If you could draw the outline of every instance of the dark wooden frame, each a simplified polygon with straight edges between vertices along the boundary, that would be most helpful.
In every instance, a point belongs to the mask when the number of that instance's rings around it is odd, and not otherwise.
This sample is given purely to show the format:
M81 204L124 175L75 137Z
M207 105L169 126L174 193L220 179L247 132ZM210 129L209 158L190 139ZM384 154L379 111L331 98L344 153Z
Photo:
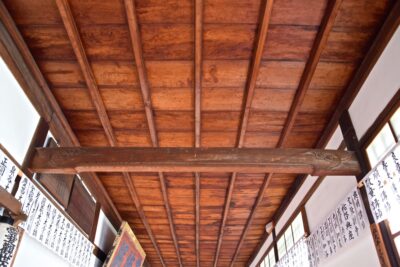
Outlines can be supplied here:
M360 189L362 200L363 201L368 218L369 223L374 232L373 235L374 242L381 265L388 265L394 267L400 266L398 254L390 237L390 232L385 221L375 224L368 200L366 189L363 185ZM359 161L362 173L356 177L359 183L371 169L366 156L365 149L362 148L358 139L348 110L342 114L340 121L340 126L344 139L348 148L355 151Z
M394 114L400 107L400 88L396 93L375 120L365 133L360 140L360 148L362 153L366 160L366 164L369 171L372 167L368 159L367 149L368 147L383 128L387 123L389 126L391 131L396 142L400 141L399 140L390 121L391 118ZM400 266L400 256L398 251L396 247L394 239L400 235L400 231L393 233L390 229L387 219L381 223L382 227L386 228L387 234L390 240L390 244L386 244L391 246L391 250L394 252L394 256Z

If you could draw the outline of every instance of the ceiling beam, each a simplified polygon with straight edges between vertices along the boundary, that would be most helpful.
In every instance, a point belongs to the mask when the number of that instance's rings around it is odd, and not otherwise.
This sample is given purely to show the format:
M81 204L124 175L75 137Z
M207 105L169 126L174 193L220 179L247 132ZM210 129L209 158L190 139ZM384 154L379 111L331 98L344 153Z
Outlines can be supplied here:
M97 83L92 70L84 49L72 12L69 5L68 0L56 0L57 6L74 52L79 64L92 100L108 140L111 145L115 146L117 142L103 101L98 88Z
M70 41L85 79L86 84L92 100L110 145L113 147L117 146L117 142L103 101L101 96L93 73L85 52L71 9L67 0L56 0L57 6ZM149 237L158 255L163 266L166 266L150 226L144 213L129 173L123 173L124 182L129 189L130 195L135 205L143 224L145 227Z
M283 147L285 144L293 127L302 104L307 90L308 89L317 66L322 52L325 47L330 33L337 15L339 11L342 0L330 0L321 23L320 28L316 37L308 60L304 70L290 110L278 143L276 147ZM231 263L231 267L233 265L246 238L248 232L251 226L257 210L261 203L272 176L272 173L267 174L262 187L259 191L257 198L243 231Z
M282 147L286 142L292 129L310 84L313 77L322 53L327 43L329 35L333 27L336 17L339 12L341 4L343 0L330 0L328 3L327 9L321 23L320 28L316 37L308 60L304 70L297 90L294 98L285 124L278 143L278 147Z
M84 172L200 172L228 172L230 171L248 173L303 173L315 175L354 175L360 172L358 161L352 151L347 151L312 149L298 149L284 148L278 149L264 148L146 148L124 147L73 147L69 148L59 147L55 148L37 148L31 163L27 168L33 172L46 173L61 173L72 174Z
M260 68L263 53L267 36L273 5L273 0L266 0L264 9L261 15L261 23L256 38L254 53L249 69L245 92L244 106L241 117L239 132L237 143L237 148L242 148L245 140L245 133L247 128L251 106L253 100L256 83ZM223 239L224 231L229 212L234 187L237 175L235 171L230 178L227 194L225 200L224 210L218 236L216 252L214 258L214 267L218 266L218 260Z
M142 49L142 44L135 4L133 0L124 0L125 9L128 22L131 43L134 55L135 63L139 79L143 102L144 104L147 122L153 147L157 147L159 146L152 105L148 80L145 65ZM168 219L171 234L176 252L179 265L182 266L182 262L181 258L179 245L173 220L172 213L169 202L165 178L162 172L158 172L164 204Z
M196 0L195 3L195 67L194 71L195 89L195 112L194 116L195 124L195 147L197 148L201 146L201 100L202 78L202 65L203 23L203 0ZM196 266L199 267L200 265L200 174L195 172L195 240L196 262Z
M1 43L0 47L2 56L31 102L38 111L41 117L43 117L49 125L51 131L61 146L80 146L79 142L71 128L34 59L3 2L0 0L0 16L1 20L0 27L0 35ZM92 193L101 204L105 213L115 227L118 228L122 220L119 213L97 175L93 173L87 173L80 175Z

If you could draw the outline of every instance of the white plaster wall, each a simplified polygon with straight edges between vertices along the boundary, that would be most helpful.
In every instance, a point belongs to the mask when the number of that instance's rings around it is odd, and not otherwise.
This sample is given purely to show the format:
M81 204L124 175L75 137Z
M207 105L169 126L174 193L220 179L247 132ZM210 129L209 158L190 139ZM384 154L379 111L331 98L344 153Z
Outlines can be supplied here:
M351 190L357 186L356 178L347 176L327 176L309 200L305 206L306 208L310 230L312 232L317 228L319 224L323 222ZM370 267L379 266L379 260L375 249L370 230L368 228L362 236L346 246L318 266L323 267L334 266L349 267L357 266Z
M384 108L400 87L400 29L399 27L383 52L377 63L374 67L351 106L349 110L358 138L360 139L366 131L372 124L376 118Z
M1 57L0 60L0 112L1 116L0 135L0 142L15 159L21 164L24 159L39 120L39 116L13 75Z
M65 261L60 257L49 249L44 246L39 242L31 237L27 234L23 234L19 248L16 255L13 267L55 267L53 266L62 267L68 267L71 265Z

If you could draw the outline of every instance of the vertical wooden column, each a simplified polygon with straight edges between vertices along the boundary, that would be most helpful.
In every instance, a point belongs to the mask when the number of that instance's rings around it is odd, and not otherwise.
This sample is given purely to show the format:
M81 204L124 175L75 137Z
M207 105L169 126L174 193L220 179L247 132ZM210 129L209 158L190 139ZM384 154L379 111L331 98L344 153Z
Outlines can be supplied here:
M272 231L272 236L273 240L272 240L274 252L275 260L275 262L278 262L279 260L278 254L277 241L277 237L276 235L275 224L274 227Z
M384 221L383 223L375 224L368 200L367 193L365 187L360 188L362 198L367 214L372 235L379 259L381 266L387 266L398 267L400 266L396 259L393 245L390 238L390 233ZM348 110L347 110L340 116L339 124L348 150L355 151L357 158L358 158L361 170L361 174L356 177L358 183L369 172L368 161L362 150L358 139Z

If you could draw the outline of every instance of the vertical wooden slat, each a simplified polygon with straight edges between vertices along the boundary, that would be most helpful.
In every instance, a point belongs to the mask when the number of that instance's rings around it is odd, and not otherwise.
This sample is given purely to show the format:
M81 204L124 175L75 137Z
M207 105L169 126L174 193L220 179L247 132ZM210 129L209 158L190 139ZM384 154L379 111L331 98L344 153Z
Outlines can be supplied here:
M195 3L195 67L194 71L195 85L195 140L195 147L201 147L201 99L202 77L202 70L203 28L203 0L196 0ZM195 240L196 262L196 266L199 267L200 265L200 173L195 173Z
M329 2L318 33L313 45L310 55L303 73L294 99L278 143L276 147L281 147L285 144L293 126L305 96L307 90L310 84L323 50L327 42L329 34L333 26L341 4L343 0L331 0ZM257 210L262 201L264 195L273 174L268 174L265 179L264 183L258 194L257 199L252 209L249 217L247 221L231 263L231 267L233 265L238 255L246 237L248 231L251 226Z
M257 35L254 53L250 66L246 86L246 92L240 125L239 133L237 143L237 147L239 148L243 147L247 127L253 98L257 79L259 72L263 53L267 36L273 5L273 0L267 0L264 7L261 18L261 23ZM223 215L219 232L216 251L214 259L214 267L217 266L224 233L224 230L229 212L234 187L237 176L237 173L232 173L230 178L229 185L224 207ZM264 184L268 184L269 179L265 178ZM233 258L232 263L233 265L234 260Z
M153 147L159 147L158 141L150 93L146 70L143 55L141 38L134 0L124 0L126 15L128 22L131 43L134 55L135 64L139 78L140 86L148 125ZM169 202L166 183L163 173L159 172L158 174L160 182L163 199L168 219L170 230L177 256L179 265L182 266L182 262L180 253L179 244L177 239L175 227Z

